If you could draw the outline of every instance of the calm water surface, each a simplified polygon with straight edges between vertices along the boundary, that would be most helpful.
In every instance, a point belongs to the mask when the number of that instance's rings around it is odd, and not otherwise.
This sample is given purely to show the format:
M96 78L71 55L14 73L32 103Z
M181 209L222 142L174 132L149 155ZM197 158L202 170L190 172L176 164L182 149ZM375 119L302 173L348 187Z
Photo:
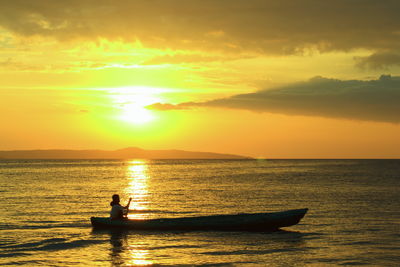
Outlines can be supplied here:
M357 265L386 266L398 266L400 259L400 160L168 160L145 161L89 160L0 160L0 200L2 204L0 216L0 265L82 266L189 265L258 265L293 266ZM281 232L267 233L232 232L125 232L93 231L88 220L92 216L108 216L110 199L113 193L119 193L124 204L129 197L133 198L130 217L136 219L250 212L277 211L308 207L309 212L299 225L290 227Z

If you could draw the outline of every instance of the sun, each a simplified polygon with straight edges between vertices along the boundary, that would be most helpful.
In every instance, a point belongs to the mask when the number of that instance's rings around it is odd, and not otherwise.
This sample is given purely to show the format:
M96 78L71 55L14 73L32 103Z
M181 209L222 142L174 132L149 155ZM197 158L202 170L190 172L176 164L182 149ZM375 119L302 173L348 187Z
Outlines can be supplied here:
M154 114L149 110L145 108L142 104L127 104L123 106L122 114L121 112L120 118L125 121L130 122L134 124L142 124L147 123L154 120L155 118Z
M164 90L160 88L147 87L143 86L133 86L129 87L119 88L112 90L112 95L113 101L119 111L118 118L123 121L138 125L148 123L156 119L154 112L146 108L146 106L159 102L162 100L158 95Z

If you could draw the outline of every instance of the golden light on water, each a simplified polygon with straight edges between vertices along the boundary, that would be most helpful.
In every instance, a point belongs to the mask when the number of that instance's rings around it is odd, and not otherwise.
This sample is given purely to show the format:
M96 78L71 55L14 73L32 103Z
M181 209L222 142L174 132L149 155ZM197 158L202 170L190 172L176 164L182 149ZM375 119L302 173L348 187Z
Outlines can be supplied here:
M149 258L149 251L144 249L140 246L131 246L129 247L131 259L128 265L134 265L141 266L148 265L152 265L153 263Z
M113 232L110 239L112 247L112 251L111 255L112 259L112 266L118 266L122 265L131 266L139 266L152 265L153 263L150 252L146 247L146 244L142 241L135 239L131 239L127 238L126 232ZM129 258L126 260L124 259Z
M149 193L148 188L149 176L147 172L147 162L144 160L135 160L130 162L127 171L127 177L129 180L129 185L126 190L126 194L133 198L129 208L132 212L128 213L128 219L143 219L147 217L145 213L140 213L140 211L145 211L149 208L148 203L149 205L148 197Z
M127 215L129 219L144 219L147 217L146 213L141 213L140 211L144 212L149 209L148 194L149 196L148 184L150 176L148 174L148 166L146 160L134 160L129 162L126 175L129 180L129 184L126 190L127 195L133 198L130 207L131 213ZM148 250L144 249L140 243L138 243L133 245L129 245L128 248L130 256L129 266L133 265L138 266L152 265L153 263L150 259Z

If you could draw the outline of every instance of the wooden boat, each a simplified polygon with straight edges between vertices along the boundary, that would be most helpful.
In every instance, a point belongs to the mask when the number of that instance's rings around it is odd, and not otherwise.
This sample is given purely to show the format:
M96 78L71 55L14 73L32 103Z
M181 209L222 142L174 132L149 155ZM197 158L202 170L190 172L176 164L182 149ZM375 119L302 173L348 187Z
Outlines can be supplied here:
M170 218L158 219L136 220L122 219L124 220L112 220L107 217L91 217L91 223L94 228L125 229L140 230L154 230L167 231L171 230L196 231L208 230L225 231L271 231L276 230L282 227L287 227L297 224L305 215L308 209L297 209L287 211L268 213L247 213L228 215L217 215L190 217Z

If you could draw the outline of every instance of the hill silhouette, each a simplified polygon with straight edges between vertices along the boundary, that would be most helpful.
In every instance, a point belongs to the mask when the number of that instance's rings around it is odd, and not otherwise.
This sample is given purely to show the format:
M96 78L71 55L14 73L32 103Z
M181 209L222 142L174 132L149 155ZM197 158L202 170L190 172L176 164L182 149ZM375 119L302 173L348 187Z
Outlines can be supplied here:
M206 152L198 152L178 150L146 150L134 147L130 147L122 149L110 151L106 150L64 150L60 149L42 150L24 150L0 151L0 158L3 159L131 159L135 158L140 159L245 159L250 157L230 154L225 154Z

